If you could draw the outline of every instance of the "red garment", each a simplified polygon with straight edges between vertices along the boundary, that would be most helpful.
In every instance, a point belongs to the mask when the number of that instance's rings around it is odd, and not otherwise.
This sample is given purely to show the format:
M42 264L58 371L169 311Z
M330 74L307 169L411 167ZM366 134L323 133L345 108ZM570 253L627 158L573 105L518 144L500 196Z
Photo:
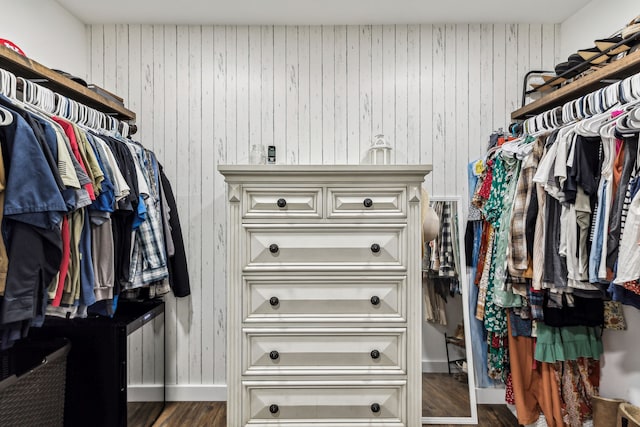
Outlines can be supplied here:
M499 137L497 141L497 146L501 146L502 145L506 142L511 141L515 139L517 138L515 138L510 136L506 138L504 137Z
M512 373L509 373L507 377L505 392L505 401L506 403L511 405L515 405L515 397L514 393L513 384Z
M640 284L636 281L629 281L622 284L625 289L630 291L638 295L640 295Z
M51 117L54 121L61 125L66 135L69 139L70 143L74 156L77 160L85 173L87 173L86 167L81 156L73 127L70 123L60 118L56 117ZM93 201L96 200L96 196L93 187L92 183L88 183L83 186L87 191L91 200Z
M489 237L488 237L491 233L491 225L487 222L483 220L482 227L481 241L479 250L479 254L476 271L476 275L474 279L474 283L477 287L480 282L483 273L486 256L491 256L487 252L487 248L489 241Z
M486 173L481 187L478 191L478 196L486 200L489 199L491 187L493 176L493 160L488 160L486 164Z
M624 164L624 150L622 149L624 142L623 140L617 138L616 143L616 147L617 153L614 162L613 172L612 187L612 194L617 195L618 187L620 182ZM606 279L609 281L612 281L614 276L613 271L607 267Z
M51 305L55 307L59 307L63 295L64 285L68 271L70 259L70 233L68 216L67 218L66 214L63 218L61 231L62 243L62 257L58 284L55 297Z
M562 395L563 405L562 412L565 425L570 426L582 426L587 420L592 418L592 411L591 400L593 396L598 395L600 376L600 364L598 360L580 357L578 360L569 360L562 362L556 362L554 365L556 380L560 385L559 389Z

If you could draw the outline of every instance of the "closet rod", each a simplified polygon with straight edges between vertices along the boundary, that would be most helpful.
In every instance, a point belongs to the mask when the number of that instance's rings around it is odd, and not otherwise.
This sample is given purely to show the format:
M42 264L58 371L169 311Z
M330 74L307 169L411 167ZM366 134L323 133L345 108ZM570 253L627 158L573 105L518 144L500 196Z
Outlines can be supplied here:
M614 106L632 103L636 104L640 98L640 73L636 73L622 80L598 89L594 91L566 102L560 106L553 107L525 120L522 125L525 133L536 132L544 129L549 130L548 126L556 127L607 112Z
M539 99L511 113L511 120L523 120L527 118L562 105L569 101L573 100L610 84L612 80L621 80L634 74L640 72L640 49L583 77L570 83Z
M130 136L137 131L137 126L129 124L125 121L116 119L114 114L106 114L79 102L62 95L31 80L20 77L0 67L0 94L19 101L18 93L22 95L21 102L34 106L51 115L57 115L63 118L92 128L118 132L125 137Z
M126 123L127 129L127 136L131 136L137 133L138 128L136 124L132 123L128 123L122 120L118 120L119 124L119 127L124 126L123 123ZM18 79L16 83L16 89L19 91L24 91L24 85L23 80ZM44 87L40 81L36 81L37 79L28 80L37 86L42 86ZM117 119L117 115L114 113L102 113L114 118ZM93 108L95 111L100 111L94 108ZM80 102L73 100L77 103ZM0 71L2 68L0 66ZM50 90L52 89L46 88Z
M80 84L52 70L33 60L21 55L7 47L0 45L0 67L12 73L18 77L33 80L40 85L52 90L70 99L74 100L108 115L112 115L119 120L126 121L135 121L136 114L115 102L108 99L100 95Z

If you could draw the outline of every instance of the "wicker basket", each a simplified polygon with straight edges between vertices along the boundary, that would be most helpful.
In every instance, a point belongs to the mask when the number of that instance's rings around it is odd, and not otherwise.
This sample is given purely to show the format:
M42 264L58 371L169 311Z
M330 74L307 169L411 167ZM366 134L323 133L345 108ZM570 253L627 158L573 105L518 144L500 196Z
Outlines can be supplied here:
M621 403L618 408L617 427L640 427L640 407L633 405L629 403Z
M70 343L65 339L53 340L26 340L16 343L14 347L0 354L0 370L3 375L0 379L0 425L9 427L56 426L63 426L64 420L64 411L66 368L67 355L70 349Z

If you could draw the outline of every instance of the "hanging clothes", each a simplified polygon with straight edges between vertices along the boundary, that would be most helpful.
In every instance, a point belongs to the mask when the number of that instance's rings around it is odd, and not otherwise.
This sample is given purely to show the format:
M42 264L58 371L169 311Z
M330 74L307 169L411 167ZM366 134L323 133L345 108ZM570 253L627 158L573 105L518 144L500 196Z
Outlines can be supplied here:
M66 317L85 316L89 312L113 315L119 297L161 296L170 290L169 263L174 262L180 284L171 284L177 296L187 296L190 291L184 248L173 194L167 197L170 186L153 153L138 143L114 133L91 129L0 95L0 107L13 119L0 125L0 203L3 239L0 245L0 347L5 348L26 335L30 327L43 325L45 315Z
M457 203L452 201L433 201L432 205L439 221L438 233L435 239L425 245L423 264L426 267L423 272L423 291L425 320L443 325L447 324L445 308L448 298L452 298L456 295L461 293L459 280L461 264L459 240L459 226L457 212Z

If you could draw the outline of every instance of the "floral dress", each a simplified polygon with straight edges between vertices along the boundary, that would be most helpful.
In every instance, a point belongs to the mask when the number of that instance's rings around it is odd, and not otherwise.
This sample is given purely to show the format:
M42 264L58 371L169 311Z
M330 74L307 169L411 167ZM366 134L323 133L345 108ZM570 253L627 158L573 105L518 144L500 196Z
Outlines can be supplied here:
M488 350L488 374L490 378L506 381L506 374L508 370L507 324L507 314L505 309L497 305L494 300L496 277L496 269L498 264L503 265L506 260L506 252L502 254L497 252L498 246L494 240L491 257L492 259L489 274L489 281L486 293L484 324L488 334L487 338ZM494 227L494 239L500 235L500 228L503 221L505 227L509 227L509 220L504 221L503 211L509 190L509 185L514 176L518 163L506 161L498 155L494 161L490 195L483 209L486 220Z

